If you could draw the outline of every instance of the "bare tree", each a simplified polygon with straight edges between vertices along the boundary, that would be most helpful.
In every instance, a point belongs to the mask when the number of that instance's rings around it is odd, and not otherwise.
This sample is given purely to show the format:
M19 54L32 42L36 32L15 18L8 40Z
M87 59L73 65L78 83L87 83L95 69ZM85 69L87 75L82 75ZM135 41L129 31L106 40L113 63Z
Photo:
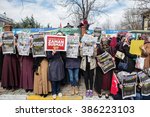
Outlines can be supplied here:
M139 14L138 10L133 8L131 9L127 9L124 14L124 18L122 22L122 27L126 27L126 29L137 30L142 29L142 19L141 14Z
M88 18L90 23L92 19L93 22L94 16L96 16L100 15L104 13L104 14L106 13L106 9L105 8L113 1L117 2L120 0L114 0L107 2L109 1L103 0L60 0L59 5L64 6L62 7L67 7L68 11L68 17L71 17L69 16L74 17L71 19L75 19L75 17L79 19L76 20L80 21L84 19L88 20Z
M150 11L150 0L133 0L131 1L135 1L136 8L140 11L138 12L144 13L142 12Z

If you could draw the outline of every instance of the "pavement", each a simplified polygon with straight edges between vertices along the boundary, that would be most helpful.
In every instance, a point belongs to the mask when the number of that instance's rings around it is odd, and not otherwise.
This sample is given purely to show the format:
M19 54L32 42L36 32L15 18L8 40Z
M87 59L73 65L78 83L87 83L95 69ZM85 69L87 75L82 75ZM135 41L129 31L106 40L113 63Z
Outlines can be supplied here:
M51 94L46 97L42 97L38 95L36 95L32 92L27 92L23 89L13 90L7 90L2 88L1 85L1 81L0 84L0 100L51 100L53 99ZM94 90L93 97L86 97L85 94L86 90L84 82L84 79L82 78L80 79L79 88L79 95L76 95L72 96L71 93L71 86L68 84L62 86L61 89L63 96L61 98L59 97L56 98L56 100L106 100L104 96L103 96L100 98L98 97L96 92ZM114 99L110 96L108 100L112 100Z

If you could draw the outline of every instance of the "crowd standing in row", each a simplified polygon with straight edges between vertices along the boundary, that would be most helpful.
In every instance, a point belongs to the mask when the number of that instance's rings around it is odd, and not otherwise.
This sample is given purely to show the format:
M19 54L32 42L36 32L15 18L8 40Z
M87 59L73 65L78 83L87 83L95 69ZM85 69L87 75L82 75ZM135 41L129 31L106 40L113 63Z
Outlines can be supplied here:
M112 77L114 72L122 71L119 67L119 62L120 60L115 57L117 50L122 51L125 55L128 60L127 64L127 70L122 70L128 72L126 73L131 73L136 71L135 66L135 60L138 56L129 53L131 38L127 38L123 36L118 35L118 37L108 38L104 34L99 44L94 44L94 51L93 56L84 56L82 50L82 43L79 43L79 54L78 58L66 58L64 52L57 51L57 48L52 51L47 51L47 57L41 57L33 58L31 51L29 56L20 56L16 53L17 54L10 54L2 55L2 49L0 48L0 74L2 70L1 79L1 87L8 89L14 89L21 88L27 91L32 91L36 94L43 96L47 96L51 92L54 99L58 96L62 96L61 90L61 86L62 81L65 82L63 79L67 77L67 72L69 77L69 82L71 86L71 95L79 95L78 87L79 89L79 76L83 75L85 83L86 90L85 95L92 98L94 89L97 93L100 99L104 93L106 98L109 98L112 82ZM106 50L113 58L116 64L116 69L113 69L108 72L104 74L100 68L100 64L96 57L97 56L105 52ZM145 44L141 48L142 52L142 56L145 57L144 69L150 68L150 36L145 39ZM118 83L118 88L120 89L117 94L113 95L114 99L122 99L121 95L121 91L122 85ZM144 97L139 96L133 98L141 99ZM14 43L16 46L17 40L17 35ZM31 43L31 49L32 47L32 35L30 39ZM2 46L2 41L0 41L0 47ZM140 89L141 86L140 82L138 88ZM94 76L94 70L96 71Z

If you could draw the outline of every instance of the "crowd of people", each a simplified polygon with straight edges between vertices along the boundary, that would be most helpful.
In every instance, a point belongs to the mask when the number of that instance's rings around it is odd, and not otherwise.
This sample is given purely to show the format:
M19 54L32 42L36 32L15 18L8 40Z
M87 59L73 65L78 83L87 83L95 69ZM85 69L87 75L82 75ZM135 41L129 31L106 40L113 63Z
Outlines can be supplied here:
M79 54L78 58L67 58L65 52L57 51L57 47L52 51L48 51L46 57L39 57L33 58L31 51L29 56L21 56L17 54L8 54L2 55L2 38L0 41L0 67L1 87L8 89L16 89L20 88L25 89L28 93L28 91L32 91L36 94L46 97L49 93L53 93L52 94L53 99L56 99L57 95L61 97L62 96L61 89L61 84L69 83L71 86L71 95L79 95L79 83L81 76L83 76L85 83L86 90L85 95L87 97L92 97L94 89L97 93L100 99L104 94L107 99L112 95L114 99L119 99L119 100L123 99L122 96L121 90L123 86L121 83L121 78L117 78L120 82L118 82L117 86L119 90L116 94L111 94L111 89L112 83L112 77L114 73L116 74L123 71L127 73L137 72L138 71L135 67L137 55L134 55L129 52L130 48L130 43L133 38L126 37L125 35L123 36L118 35L117 37L108 37L105 35L103 35L100 42L94 45L93 56L87 56L83 55L83 47L82 43L79 43ZM97 56L105 52L106 51L112 56L113 60L116 64L116 68L111 70L104 74L100 66L101 63L97 60ZM142 55L145 59L144 64L144 69L150 68L150 37L146 37L144 41L144 46L141 47ZM123 69L119 67L119 62L122 61L114 56L118 50L124 53L127 60L127 68ZM140 92L142 85L140 82L137 85L138 89L136 97L130 98L126 99L150 99L150 96L143 97ZM17 41L13 43L16 45ZM30 39L32 40L32 36ZM32 42L31 47L32 49ZM17 35L16 38L17 40Z

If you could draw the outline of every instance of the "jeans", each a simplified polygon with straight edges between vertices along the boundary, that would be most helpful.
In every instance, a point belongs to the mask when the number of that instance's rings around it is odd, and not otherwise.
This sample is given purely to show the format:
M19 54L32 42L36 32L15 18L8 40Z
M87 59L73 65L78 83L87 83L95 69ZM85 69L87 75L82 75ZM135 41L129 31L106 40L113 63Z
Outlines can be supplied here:
M51 81L52 87L52 95L60 93L60 81Z
M79 74L79 68L74 68L70 69L69 67L68 71L70 80L71 86L78 86Z

